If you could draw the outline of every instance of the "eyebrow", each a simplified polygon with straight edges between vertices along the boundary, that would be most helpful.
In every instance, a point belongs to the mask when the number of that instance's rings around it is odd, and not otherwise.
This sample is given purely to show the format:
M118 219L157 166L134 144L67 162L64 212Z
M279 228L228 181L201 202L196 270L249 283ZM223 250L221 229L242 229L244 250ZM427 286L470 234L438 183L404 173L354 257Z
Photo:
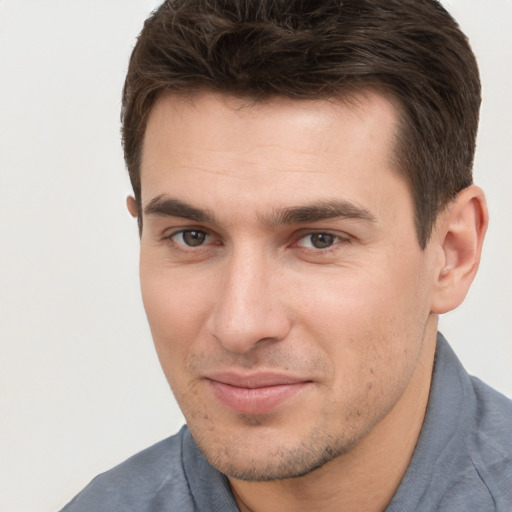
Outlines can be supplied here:
M346 200L334 200L332 201L320 202L309 205L285 208L274 213L269 220L269 224L272 226L283 224L306 223L338 218L361 220L375 223L376 219L370 211L365 208Z
M270 227L281 225L297 224L315 222L330 219L340 218L360 220L371 222L377 221L368 209L346 200L331 200L333 201L318 202L308 205L289 207L274 211L269 217L263 219L264 224ZM197 208L182 201L174 198L170 198L160 195L151 200L144 209L144 215L165 216L184 218L195 222L216 224L216 217L210 210Z
M154 198L148 203L144 209L144 215L162 216L166 216L183 218L197 222L204 223L215 223L215 216L209 210L197 208L177 199L171 198L167 198L161 195Z

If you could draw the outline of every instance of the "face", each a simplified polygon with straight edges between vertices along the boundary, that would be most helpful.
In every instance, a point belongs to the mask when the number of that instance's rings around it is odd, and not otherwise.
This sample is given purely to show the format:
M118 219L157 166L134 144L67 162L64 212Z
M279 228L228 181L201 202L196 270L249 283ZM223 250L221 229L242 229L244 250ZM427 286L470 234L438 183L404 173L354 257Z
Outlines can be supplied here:
M349 102L300 101L281 98L253 104L225 96L207 93L188 99L165 96L153 109L147 127L141 170L143 221L140 268L143 299L161 365L197 443L213 465L233 478L267 480L302 475L354 449L400 406L425 361L425 344L435 337L430 310L433 268L431 250L422 251L417 243L411 194L393 164L393 142L397 121L396 111L384 97L368 93Z

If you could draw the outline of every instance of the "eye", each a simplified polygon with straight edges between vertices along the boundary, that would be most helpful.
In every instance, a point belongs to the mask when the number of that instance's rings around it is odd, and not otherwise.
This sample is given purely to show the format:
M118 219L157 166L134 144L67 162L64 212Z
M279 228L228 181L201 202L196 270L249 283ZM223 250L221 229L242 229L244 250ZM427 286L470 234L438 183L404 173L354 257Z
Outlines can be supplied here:
M175 233L169 237L177 243L183 245L190 247L197 247L202 245L208 241L209 236L206 232L198 230L185 230Z
M317 232L313 233L310 233L300 238L297 244L298 246L311 249L327 249L333 245L346 240L336 235L330 233L324 232Z

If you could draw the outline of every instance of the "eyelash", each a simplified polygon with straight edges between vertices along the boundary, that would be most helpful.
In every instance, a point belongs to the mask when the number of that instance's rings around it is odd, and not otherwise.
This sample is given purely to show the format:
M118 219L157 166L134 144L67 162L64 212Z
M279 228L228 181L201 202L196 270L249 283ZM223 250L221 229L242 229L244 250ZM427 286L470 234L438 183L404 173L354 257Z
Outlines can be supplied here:
M352 241L348 235L345 236L327 231L309 231L303 233L296 237L290 247L298 247L301 251L310 252L319 255L332 253L342 245L347 245ZM207 242L209 237L213 237L207 230L201 229L188 228L173 232L163 237L162 239L171 243L179 250L192 251L196 252L202 250L209 249L208 244L202 243L196 246L187 244L183 240L177 243L176 238L180 235L182 237L189 233L202 234ZM316 235L321 235L333 238L332 242L327 246L322 248L318 247L309 247L301 246L300 242ZM214 245L221 245L219 242Z
M302 248L302 249L312 251L319 254L332 252L339 248L340 245L345 245L351 241L349 237L327 231L314 231L305 233L298 237L297 240L294 244L295 245ZM333 239L329 245L325 247L303 247L298 243L309 238L312 246L313 244L312 237L321 235L329 237Z
M180 235L183 236L188 233L192 233L203 234L206 240L210 236L211 236L209 232L203 229L188 228L175 231L162 237L162 240L167 241L177 246L182 250L191 250L195 251L199 248L204 248L204 244L200 244L196 246L186 244L183 242L179 243L174 239Z

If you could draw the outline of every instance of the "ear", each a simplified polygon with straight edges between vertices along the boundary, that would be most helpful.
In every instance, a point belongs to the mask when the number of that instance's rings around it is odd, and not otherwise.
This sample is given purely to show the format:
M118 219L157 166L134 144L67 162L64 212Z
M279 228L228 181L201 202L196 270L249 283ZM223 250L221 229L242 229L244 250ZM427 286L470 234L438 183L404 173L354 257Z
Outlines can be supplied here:
M138 208L137 203L134 197L133 196L129 196L126 198L126 202L127 208L129 212L134 218L138 218Z
M480 260L483 242L488 223L488 213L484 193L479 187L472 185L462 190L439 217L435 231L435 238L440 247L442 256L439 260L432 306L432 312L438 314L445 313L459 306L463 301L477 272Z

